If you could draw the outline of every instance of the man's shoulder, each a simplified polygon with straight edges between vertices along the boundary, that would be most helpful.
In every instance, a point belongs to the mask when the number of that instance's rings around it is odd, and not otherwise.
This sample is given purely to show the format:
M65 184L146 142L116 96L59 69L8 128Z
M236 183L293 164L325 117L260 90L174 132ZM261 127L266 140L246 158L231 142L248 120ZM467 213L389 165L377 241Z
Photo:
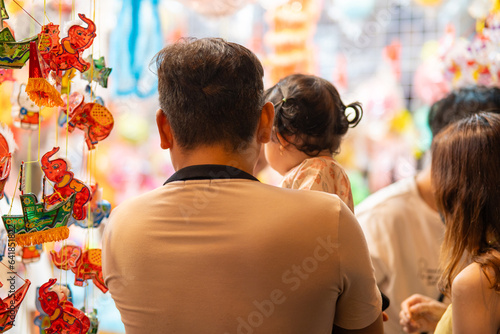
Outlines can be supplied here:
M283 188L265 184L261 184L256 186L261 191L267 196L282 196L290 199L291 200L302 201L314 203L334 202L341 201L337 195L319 191L308 191L297 189L293 189Z
M130 197L126 199L113 209L112 213L115 215L119 212L124 211L131 211L136 210L142 208L147 204L152 202L156 198L161 195L162 186L157 188L153 189L141 194L139 194L136 196Z
M403 211L410 207L413 207L412 200L419 197L414 177L404 179L400 180L388 186L377 191L369 196L355 208L356 215L360 216L366 213L372 213L378 210Z

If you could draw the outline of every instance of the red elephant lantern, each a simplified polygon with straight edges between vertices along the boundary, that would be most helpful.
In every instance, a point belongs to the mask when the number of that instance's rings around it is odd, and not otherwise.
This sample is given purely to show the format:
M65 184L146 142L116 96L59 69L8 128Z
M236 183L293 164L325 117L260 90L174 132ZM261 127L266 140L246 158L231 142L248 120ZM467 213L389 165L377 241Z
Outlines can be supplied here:
M96 26L93 21L89 19L83 14L77 14L88 26L87 28L77 25L71 26L68 31L68 36L64 38L59 42L59 26L50 23L42 27L42 31L39 35L39 49L43 59L51 69L59 74L63 70L67 70L74 68L82 72L86 71L89 68L90 64L82 58L83 51L91 46L95 37Z
M92 279L95 285L105 294L109 289L105 286L102 272L101 255L101 249L90 249L83 251L79 246L65 245L59 252L51 251L51 255L52 261L57 268L64 270L71 270L75 275L75 280L74 284L77 286L83 286L83 282L88 279Z
M107 138L114 126L114 119L110 111L105 107L97 103L84 103L84 98L82 94L77 92L75 92L70 95L68 103L67 97L64 97L65 102L69 104L69 108L66 105L60 108L60 111L65 112L69 109L68 131L72 133L76 127L85 132L85 139L88 149L91 150L95 148L95 144Z
M54 285L57 280L54 278L41 286L39 290L39 299L41 307L45 313L50 317L50 327L45 329L45 333L50 334L56 333L59 334L87 334L90 326L90 320L83 312L74 307L72 303L67 300L61 301L57 293L53 291L50 291L50 287Z
M60 158L50 161L49 158L59 151L59 147L55 147L50 151L44 154L41 159L42 170L47 178L54 183L54 193L44 197L45 203L50 206L54 205L68 198L71 194L76 193L73 211L73 217L78 220L82 220L86 218L87 213L86 207L86 203L90 201L91 197L91 191L83 182L75 178L73 172L68 171L68 166L66 161Z
M11 163L12 155L17 146L14 140L13 134L7 126L0 125L0 199L2 199L4 195L4 190L5 184L10 174L11 168Z
M15 318L22 302L26 294L31 283L29 280L25 280L25 284L20 288L13 293L4 299L0 299L0 333L3 333L11 329L14 325ZM2 283L0 283L0 287L3 287Z

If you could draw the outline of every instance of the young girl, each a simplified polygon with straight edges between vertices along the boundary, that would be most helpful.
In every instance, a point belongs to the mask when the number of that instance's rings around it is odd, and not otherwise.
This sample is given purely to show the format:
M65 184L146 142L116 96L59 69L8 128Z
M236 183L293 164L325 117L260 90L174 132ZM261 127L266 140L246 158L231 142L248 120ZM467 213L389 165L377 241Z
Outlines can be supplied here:
M352 212L354 207L350 184L349 180L342 166L334 160L333 155L338 153L342 137L347 132L348 128L356 126L362 117L362 109L360 103L356 102L345 106L341 100L339 94L333 85L328 81L318 77L310 75L294 74L284 78L276 85L266 91L264 99L273 103L275 108L275 115L272 141L265 146L266 158L271 167L284 176L281 186L285 188L317 190L336 194L347 204ZM346 114L346 109L353 110L353 116L349 120Z

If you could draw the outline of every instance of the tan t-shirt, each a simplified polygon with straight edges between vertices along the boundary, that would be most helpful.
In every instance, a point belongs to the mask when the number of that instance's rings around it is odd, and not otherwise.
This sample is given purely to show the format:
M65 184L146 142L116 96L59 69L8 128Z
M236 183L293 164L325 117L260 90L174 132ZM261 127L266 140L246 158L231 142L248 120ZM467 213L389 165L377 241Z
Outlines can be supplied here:
M239 179L175 181L139 197L125 202L114 210L104 233L103 246L103 264L104 278L119 311L128 334L159 333L277 333L298 334L331 333L333 323L347 329L361 329L375 322L381 311L380 293L376 285L366 243L359 225L349 209L336 196L318 192L304 192L268 186L255 181Z
M399 322L399 314L401 310L401 303L410 296L416 293L438 299L440 294L437 284L440 275L439 266L439 253L445 227L440 218L438 213L431 209L419 195L417 186L414 176L399 181L371 195L356 207L356 216L365 235L371 255L377 281L382 292L390 299L391 303L386 311L389 317L388 321L384 323L384 334L405 334Z

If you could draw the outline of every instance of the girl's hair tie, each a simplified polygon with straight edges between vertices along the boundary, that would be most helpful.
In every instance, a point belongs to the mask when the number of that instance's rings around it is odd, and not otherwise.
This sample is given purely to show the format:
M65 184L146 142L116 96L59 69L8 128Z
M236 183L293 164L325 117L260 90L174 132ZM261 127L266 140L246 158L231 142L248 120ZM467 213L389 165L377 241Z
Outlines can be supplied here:
M286 103L286 98L283 98L282 101L284 103Z

